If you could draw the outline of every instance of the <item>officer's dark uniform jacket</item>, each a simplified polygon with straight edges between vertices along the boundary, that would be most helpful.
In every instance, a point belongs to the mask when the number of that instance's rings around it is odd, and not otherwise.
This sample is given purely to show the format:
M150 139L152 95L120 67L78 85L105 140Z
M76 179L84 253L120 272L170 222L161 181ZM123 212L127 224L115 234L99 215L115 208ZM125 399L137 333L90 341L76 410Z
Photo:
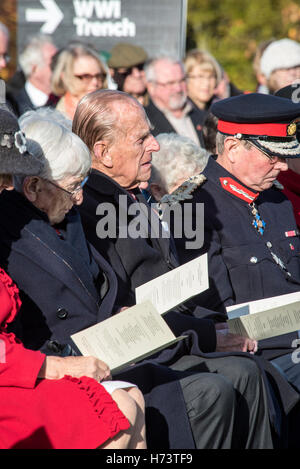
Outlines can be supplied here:
M181 262L186 262L204 252L208 252L208 264L210 288L199 297L204 307L224 311L226 306L299 291L300 287L300 246L297 228L291 204L281 191L273 187L260 193L255 193L245 186L228 172L211 157L203 173L207 180L193 192L192 201L187 199L184 203L204 203L204 244L201 251L189 250L184 248L185 239L175 239L178 254ZM281 353L280 348L290 348L294 337L298 335L294 333L266 340L262 342L271 347L274 356ZM263 235L252 224L258 221L253 214L253 201L263 224Z

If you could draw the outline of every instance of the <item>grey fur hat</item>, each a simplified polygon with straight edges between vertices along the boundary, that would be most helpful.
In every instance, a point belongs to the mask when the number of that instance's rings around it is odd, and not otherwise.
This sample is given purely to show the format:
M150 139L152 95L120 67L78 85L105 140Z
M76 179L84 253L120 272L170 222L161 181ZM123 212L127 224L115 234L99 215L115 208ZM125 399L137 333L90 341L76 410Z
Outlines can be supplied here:
M43 168L43 162L28 152L26 144L27 144L25 135L20 129L17 119L9 110L0 107L0 174L23 175L38 175Z

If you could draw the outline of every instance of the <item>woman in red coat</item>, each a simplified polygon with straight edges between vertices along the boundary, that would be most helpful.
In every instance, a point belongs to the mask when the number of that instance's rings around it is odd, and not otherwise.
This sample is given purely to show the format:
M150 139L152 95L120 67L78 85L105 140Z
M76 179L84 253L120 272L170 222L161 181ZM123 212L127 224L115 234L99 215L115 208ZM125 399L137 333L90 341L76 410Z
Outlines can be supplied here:
M7 326L17 314L21 304L17 288L7 274L0 267L0 449L22 448L39 449L94 449L99 447L104 449L145 448L144 407L143 397L138 389L127 383L126 389L117 389L110 395L99 381L110 379L110 373L106 364L94 357L46 357L42 352L25 349L21 342L12 334L7 332ZM0 191L12 188L12 174L24 173L39 174L41 167L40 161L34 159L26 150L26 139L20 131L15 117L6 110L0 109Z

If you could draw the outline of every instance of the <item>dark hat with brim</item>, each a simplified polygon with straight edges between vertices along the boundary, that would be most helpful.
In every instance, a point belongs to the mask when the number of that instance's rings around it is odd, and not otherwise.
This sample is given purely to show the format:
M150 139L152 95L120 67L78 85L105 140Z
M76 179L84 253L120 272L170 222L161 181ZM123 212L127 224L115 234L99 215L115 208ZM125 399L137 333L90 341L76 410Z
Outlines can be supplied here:
M111 51L111 55L108 61L108 66L112 68L129 68L144 63L148 58L146 51L142 47L127 43L118 43L113 47Z
M300 84L299 82L287 86L276 91L275 96L281 97L284 98L289 99L294 103L299 104L300 102ZM299 142L300 142L300 128L298 125L296 135Z
M284 98L276 96L257 93L249 93L222 100L213 104L211 111L214 115L218 117L218 131L224 134L249 141L264 153L271 157L276 156L282 158L300 158L300 145L296 137L298 120L300 120L300 104L292 102Z
M25 135L20 129L17 119L11 112L6 109L0 108L0 174L23 175L38 175L43 168L43 162L38 159L27 151L27 143Z

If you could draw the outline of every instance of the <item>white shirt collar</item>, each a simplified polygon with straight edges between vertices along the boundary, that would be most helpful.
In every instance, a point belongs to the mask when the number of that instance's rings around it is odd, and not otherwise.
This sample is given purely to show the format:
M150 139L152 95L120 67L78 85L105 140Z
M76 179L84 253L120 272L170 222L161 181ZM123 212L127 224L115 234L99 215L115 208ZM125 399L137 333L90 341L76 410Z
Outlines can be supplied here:
M35 107L38 107L43 106L47 103L48 99L48 95L43 92L34 86L30 81L26 81L25 85L25 89L30 99Z

